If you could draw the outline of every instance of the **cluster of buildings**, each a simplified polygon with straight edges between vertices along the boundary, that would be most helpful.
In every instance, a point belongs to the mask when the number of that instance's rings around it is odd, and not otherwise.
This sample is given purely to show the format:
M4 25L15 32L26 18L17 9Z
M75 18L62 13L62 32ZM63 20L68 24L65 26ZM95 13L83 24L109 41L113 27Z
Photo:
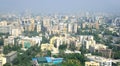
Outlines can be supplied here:
M111 59L111 58L106 58L106 57L97 56L97 55L85 54L86 59L87 58L87 61L85 62L85 66L116 66L115 64L116 64L120 62L120 60L118 59L119 60ZM118 66L118 65L117 65Z
M94 66L92 65L97 66L112 66L112 61L113 63L112 59L98 56L90 55L86 55L86 56L89 61L87 61L85 62L85 66L92 66L90 65Z
M37 37L30 37L32 38L28 37L20 37L22 38L18 41L20 45L21 44L22 44L22 48L30 48L32 46L36 45L40 46L42 39L42 37L41 37L35 36Z
M58 53L59 53L59 46L64 44L68 45L67 46L66 50L67 49L69 48L71 44L76 46L74 47L77 48L78 51L81 47L82 48L89 50L90 52L94 52L99 51L99 52L107 50L106 51L107 53L108 47L106 45L102 44L95 43L97 42L95 41L93 36L91 35L79 35L76 37L71 36L67 35L64 36L56 37L52 37L50 40L50 42L45 44L41 44L41 48L43 52L45 50L49 50L53 51L54 54L55 52Z
M92 23L86 22L84 23L82 23L82 28L94 28L99 29L99 22Z
M63 51L66 53L77 53L81 54L81 52L77 50L79 50L82 48L92 53L97 52L102 54L102 56L109 58L111 58L112 49L108 49L108 46L104 45L106 44L103 44L96 42L93 35L75 35L78 33L78 29L90 28L93 29L98 30L102 27L99 27L106 22L112 21L113 26L119 27L120 23L120 18L116 18L111 20L106 19L104 16L94 16L96 15L90 16L76 16L70 15L72 16L63 15L61 16L40 16L30 17L12 18L16 20L10 21L8 20L0 21L0 34L6 34L6 35L1 37L2 38L4 39L3 44L4 42L4 46L10 45L11 46L16 45L14 44L22 45L22 48L25 49L29 48L32 46L36 45L40 46L42 51L50 50L52 54L58 54L59 52L59 46L64 44L67 46L66 50ZM84 66L92 66L90 65L97 66L111 66L112 60L94 56L85 56L91 61L85 62L86 65ZM39 58L32 58L33 64L37 66L39 63L43 62L43 65L49 64L53 64L59 61L62 62L63 59L61 58L43 57ZM12 52L6 55L5 56L1 54L0 57L0 64L4 64L7 62L12 62L12 61L16 56L16 55L17 52ZM39 34L39 35L29 37L28 34L31 32L35 32ZM68 47L69 49L71 45L74 45L76 49L75 51L68 50ZM42 43L43 39L43 35L48 41L50 42ZM111 27L107 28L112 31L114 31L115 30ZM118 34L119 36L120 32L120 30ZM116 28L115 28L116 30L118 29ZM25 34L26 32L27 34L27 35ZM9 36L6 36L7 34ZM44 60L39 60L42 59ZM104 60L106 61L103 61Z

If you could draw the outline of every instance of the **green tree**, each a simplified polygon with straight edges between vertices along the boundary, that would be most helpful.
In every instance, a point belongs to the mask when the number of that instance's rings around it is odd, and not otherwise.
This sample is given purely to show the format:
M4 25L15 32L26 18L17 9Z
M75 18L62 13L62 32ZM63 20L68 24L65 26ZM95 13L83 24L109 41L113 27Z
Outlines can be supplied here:
M42 42L40 43L49 43L49 40L44 36L42 36Z
M40 34L36 32L38 31L24 31L23 35L31 37L34 36L38 36Z
M51 51L48 50L47 52L47 56L51 56Z
M0 40L0 46L3 45L4 45L4 39L2 37Z
M63 54L58 57L60 57L64 58L64 60L72 59L77 60L79 60L79 63L80 61L83 66L84 66L85 59L84 55L76 53L74 54Z
M7 63L2 66L11 66L11 64L9 63Z
M119 63L118 61L117 66L120 66L120 62Z
M116 59L120 59L120 51L116 51L114 55L115 60Z
M67 48L67 44L63 44L59 46L60 51L61 50L65 50Z
M18 51L23 54L18 54L16 59L14 59L13 66L32 66L31 62L31 58L36 57L36 55L40 53L41 51L39 46L35 45L36 46L33 46L26 51Z
M104 35L112 35L112 31L110 31L106 29L104 31Z
M100 39L101 40L98 35L99 34L94 34L94 40L99 43L100 43Z
M73 43L71 43L69 47L70 50L72 51L76 50L75 44Z
M79 60L72 59L68 59L68 60L62 63L62 66L82 66L80 62L79 61Z

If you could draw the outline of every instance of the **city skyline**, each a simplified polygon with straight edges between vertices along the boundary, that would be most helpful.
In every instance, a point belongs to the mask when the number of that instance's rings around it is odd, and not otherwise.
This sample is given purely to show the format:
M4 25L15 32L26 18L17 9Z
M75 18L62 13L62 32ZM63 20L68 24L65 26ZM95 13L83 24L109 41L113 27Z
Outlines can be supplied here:
M86 11L99 12L120 12L120 7L119 0L94 0L90 1L86 0L74 0L76 1L70 0L49 0L51 1L45 0L18 0L20 1L16 0L11 0L13 1L7 0L1 0L0 3L0 12L22 12L26 10L29 10L33 12L34 13L74 13L84 11L82 12Z
M120 5L118 0L0 0L0 66L120 66Z

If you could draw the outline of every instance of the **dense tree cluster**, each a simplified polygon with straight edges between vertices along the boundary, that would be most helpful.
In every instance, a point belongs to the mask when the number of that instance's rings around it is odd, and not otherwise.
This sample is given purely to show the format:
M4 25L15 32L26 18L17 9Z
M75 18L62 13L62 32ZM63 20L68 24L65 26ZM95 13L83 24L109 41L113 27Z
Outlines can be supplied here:
M34 56L35 58L37 54L40 54L41 50L40 51L40 46L39 48L36 44L35 46L33 46L26 51L21 51L23 50L16 51L18 52L17 59L16 57L12 63L12 66L32 66L31 60ZM11 66L9 63L6 63L4 66L8 65ZM15 47L11 47L10 49L15 49ZM5 47L7 48L9 47ZM9 49L7 49L7 50L8 50Z
M40 34L36 31L24 31L23 35L31 37L34 36L38 36Z
M68 60L67 60L61 64L63 65L61 66L82 66L80 62L78 61L80 60L70 59Z
M67 48L67 44L63 44L59 46L60 51L61 50L65 50Z
M76 53L74 54L66 54L62 53L62 54L57 55L59 56L53 56L56 57L60 57L64 58L64 61L62 65L64 66L66 66L64 65L69 66L69 63L72 62L70 66L73 64L77 66L79 66L75 64L77 63L80 64L82 66L84 66L85 59L84 55Z
M21 50L21 46L17 45L12 45L14 46L6 45L8 46L4 46L4 48L3 53L6 54L7 54L12 51L20 51Z

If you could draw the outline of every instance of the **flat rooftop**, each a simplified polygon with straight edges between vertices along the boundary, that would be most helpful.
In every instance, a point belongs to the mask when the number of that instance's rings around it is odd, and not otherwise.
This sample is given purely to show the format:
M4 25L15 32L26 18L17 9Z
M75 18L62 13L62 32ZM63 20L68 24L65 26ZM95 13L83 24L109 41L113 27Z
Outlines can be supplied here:
M10 56L16 53L17 53L17 51L13 51L9 53L5 56Z

